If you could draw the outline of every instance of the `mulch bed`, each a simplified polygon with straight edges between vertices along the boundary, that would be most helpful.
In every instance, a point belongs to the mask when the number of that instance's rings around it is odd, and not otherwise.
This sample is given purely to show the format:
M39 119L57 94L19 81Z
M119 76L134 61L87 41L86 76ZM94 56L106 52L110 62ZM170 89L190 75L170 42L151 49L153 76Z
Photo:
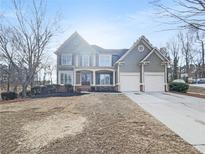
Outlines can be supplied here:
M190 92L184 93L177 92L169 91L172 93L183 95L195 97L200 98L204 98L205 100L205 94L197 93Z

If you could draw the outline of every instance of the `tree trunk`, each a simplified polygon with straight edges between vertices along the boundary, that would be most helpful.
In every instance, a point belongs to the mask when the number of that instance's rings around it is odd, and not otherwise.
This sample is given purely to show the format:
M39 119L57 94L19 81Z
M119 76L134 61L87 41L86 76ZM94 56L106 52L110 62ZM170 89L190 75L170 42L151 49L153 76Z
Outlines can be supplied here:
M205 63L204 65L205 61L204 56L205 54L204 43L202 39L201 43L202 47L202 77L205 78Z
M7 92L11 91L10 90L10 75L8 76L7 87Z
M22 98L26 97L27 86L28 85L24 84L22 86Z

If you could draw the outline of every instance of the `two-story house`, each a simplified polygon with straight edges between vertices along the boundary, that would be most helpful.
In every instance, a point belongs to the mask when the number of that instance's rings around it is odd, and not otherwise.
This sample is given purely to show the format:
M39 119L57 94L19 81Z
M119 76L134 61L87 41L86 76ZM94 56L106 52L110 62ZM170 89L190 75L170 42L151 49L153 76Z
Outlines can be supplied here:
M105 49L95 45L91 45L85 40L75 31L56 51L57 59L57 84L72 84L75 89L98 91L109 91L113 90L122 91L162 91L166 90L167 86L167 68L168 60L157 48L153 47L147 39L143 35L134 43L130 49Z

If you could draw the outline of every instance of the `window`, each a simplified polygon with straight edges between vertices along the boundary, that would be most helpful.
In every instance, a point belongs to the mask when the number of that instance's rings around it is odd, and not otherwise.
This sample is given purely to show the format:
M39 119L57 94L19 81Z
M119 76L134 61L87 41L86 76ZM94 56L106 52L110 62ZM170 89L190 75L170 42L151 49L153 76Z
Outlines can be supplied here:
M103 85L110 85L110 74L100 74L100 84Z
M72 84L72 78L71 74L67 73L61 73L60 76L60 84Z
M111 65L111 55L100 55L99 58L99 66L106 67L112 66Z
M61 57L61 64L64 65L72 65L72 54L62 54Z
M81 75L81 84L84 85L90 85L92 80L91 79L91 73L86 72L82 72Z
M138 48L139 52L143 52L144 50L144 46L143 45L139 45Z
M90 66L90 56L88 55L83 55L82 58L82 65L83 67L87 67Z

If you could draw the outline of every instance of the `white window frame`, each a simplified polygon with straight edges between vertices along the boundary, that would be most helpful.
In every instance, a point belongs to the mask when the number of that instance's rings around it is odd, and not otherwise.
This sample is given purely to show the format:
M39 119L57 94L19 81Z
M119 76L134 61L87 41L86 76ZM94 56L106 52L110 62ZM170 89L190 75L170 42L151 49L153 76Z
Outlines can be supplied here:
M70 54L64 53L62 54L61 55L61 65L72 65L72 54L68 53ZM70 60L70 61L69 62L69 60Z
M58 78L59 76L58 82L59 80L59 84L66 85L64 84L69 84L73 85L74 81L73 75L73 71L59 71L59 75ZM67 78L70 76L71 81L66 83L65 82L65 76L67 76ZM61 74L63 74L63 75L64 80L62 84L61 79ZM68 79L67 81L69 81Z
M89 67L90 65L90 55L82 55L81 60L82 58L82 67ZM83 64L85 63L85 58L87 58L88 62L87 60L88 63L87 64Z
M100 85L111 85L111 74L107 74L106 73L104 74L100 74ZM109 83L104 82L106 83L103 83L101 78L102 76L106 77L108 75L109 77ZM107 81L105 79L103 80Z
M101 54L100 56L99 54L99 66L102 67L111 67L112 65L112 55L105 54ZM105 56L109 58L109 64L103 64L102 60L103 56L104 58Z

